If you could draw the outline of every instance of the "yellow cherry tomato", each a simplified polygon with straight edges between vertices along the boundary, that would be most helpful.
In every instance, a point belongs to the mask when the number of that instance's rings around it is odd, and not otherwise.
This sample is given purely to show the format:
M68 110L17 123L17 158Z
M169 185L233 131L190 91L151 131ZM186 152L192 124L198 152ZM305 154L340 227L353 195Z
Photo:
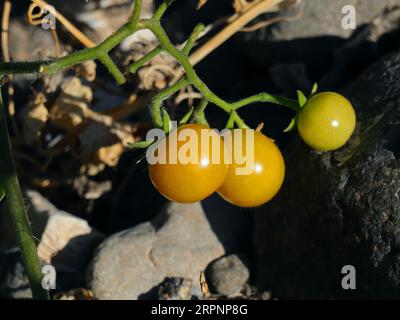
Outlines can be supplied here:
M218 189L222 184L225 178L228 166L224 161L224 142L217 132L206 126L198 124L187 124L172 130L168 136L157 147L157 156L160 158L165 157L165 163L161 163L149 164L149 175L152 182L156 189L164 196L170 200L182 203L190 203L199 201L205 199Z
M356 115L353 106L346 98L339 94L331 92L322 92L310 98L304 107L300 112L298 116L297 127L300 135L306 144L317 150L326 151L334 150L343 146L350 138L355 128L356 122Z
M242 131L242 140L235 133L227 137L233 141L226 141L226 145L232 146L232 163L229 167L227 175L223 184L217 191L224 199L232 204L242 207L253 207L261 205L272 199L278 192L283 182L285 174L285 166L283 157L279 149L273 141L261 133L250 129L236 129ZM247 130L249 130L254 133L254 137L253 144L250 144L250 136L245 135ZM248 162L251 162L251 171L243 169L250 167ZM249 161L243 161L243 157ZM235 143L238 138L240 141ZM253 154L253 158L249 155Z

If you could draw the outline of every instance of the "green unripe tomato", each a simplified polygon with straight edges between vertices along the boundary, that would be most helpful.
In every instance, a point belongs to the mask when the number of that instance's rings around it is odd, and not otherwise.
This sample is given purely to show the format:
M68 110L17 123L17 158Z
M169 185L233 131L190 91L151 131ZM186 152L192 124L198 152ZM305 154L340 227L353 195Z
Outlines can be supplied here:
M356 117L354 109L350 102L346 98L339 94L332 92L322 92L311 97L303 108L299 113L297 121L297 127L300 135L304 142L316 150L327 151L338 149L347 143L355 128L356 122Z

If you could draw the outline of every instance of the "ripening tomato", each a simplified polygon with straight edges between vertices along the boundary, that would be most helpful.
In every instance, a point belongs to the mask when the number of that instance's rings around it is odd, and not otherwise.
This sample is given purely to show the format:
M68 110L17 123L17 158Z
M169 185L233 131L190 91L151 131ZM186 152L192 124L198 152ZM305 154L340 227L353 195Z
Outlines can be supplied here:
M184 203L189 203L199 201L205 199L218 189L222 184L227 173L228 166L224 161L224 142L217 132L206 126L198 124L187 124L172 130L169 135L165 138L155 147L157 158L162 160L153 164L149 164L149 175L152 182L156 189L165 197L173 201Z
M234 133L225 137L225 143L227 147L231 148L232 158L232 163L229 167L227 175L223 184L217 191L225 200L235 205L242 207L253 207L261 205L267 202L275 196L279 190L283 182L285 173L285 166L283 157L279 149L273 141L261 133L250 129L240 129L236 129Z
M341 95L333 92L322 92L310 98L304 107L300 112L298 116L297 127L300 135L306 144L317 150L326 151L334 150L343 146L350 138L355 128L356 122L356 115L353 107L347 99Z

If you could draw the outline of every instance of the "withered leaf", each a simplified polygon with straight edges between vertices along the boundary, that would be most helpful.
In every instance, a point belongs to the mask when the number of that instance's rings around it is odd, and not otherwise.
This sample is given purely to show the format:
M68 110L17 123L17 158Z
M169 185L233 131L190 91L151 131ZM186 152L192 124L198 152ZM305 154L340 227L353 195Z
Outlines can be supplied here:
M65 80L61 86L61 91L50 111L50 121L55 125L66 130L70 130L82 123L87 115L88 105L92 101L93 96L91 88L82 84L81 80L77 77L72 77Z
M23 134L25 143L28 144L32 143L35 140L41 135L41 131L44 127L49 118L49 114L48 110L45 105L46 99L43 93L38 93L35 98L33 102L31 102L26 111L23 118Z

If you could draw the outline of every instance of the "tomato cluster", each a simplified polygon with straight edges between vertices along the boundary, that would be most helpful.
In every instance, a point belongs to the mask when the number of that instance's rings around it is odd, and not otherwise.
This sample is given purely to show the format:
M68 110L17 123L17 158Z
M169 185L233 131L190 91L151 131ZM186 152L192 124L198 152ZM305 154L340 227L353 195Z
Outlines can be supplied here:
M283 183L285 174L285 163L280 150L272 140L261 133L250 129L234 129L241 134L220 135L209 127L199 124L185 124L173 130L157 147L157 154L165 156L166 162L149 164L149 176L156 189L164 196L173 201L184 203L200 201L216 192L228 202L241 207L253 207L261 205L269 201L277 194ZM318 150L333 150L342 146L347 142L354 130L356 121L355 112L349 101L339 94L328 92L313 95L298 113L297 118L297 127L300 135L307 144ZM183 133L185 129L190 129L198 139L181 140L173 141L171 137L175 138ZM243 161L243 157L236 157L238 154L243 156L243 151L245 155L251 153L251 169L244 174L239 172L249 165ZM178 156L186 155L189 149L197 151L191 162L182 162L178 160ZM176 148L170 148L174 142ZM231 147L227 153L227 144ZM216 155L219 161L213 161ZM206 136L200 133L206 131ZM170 156L175 160L170 162ZM208 146L203 150L202 145Z
M227 201L235 205L243 207L252 207L260 205L271 199L278 191L284 179L284 161L280 151L273 141L257 131L249 129L238 129L242 134L228 135L224 138L218 135L217 132L203 125L197 124L188 124L179 127L157 146L158 156L163 155L167 161L163 163L149 164L149 176L156 189L168 199L183 203L197 202L204 199L216 191ZM198 151L193 162L187 163L176 161L177 157L170 158L171 150L177 155L181 155L191 148ZM193 130L198 140L178 140L175 149L170 147L173 142L172 138L178 136L186 129ZM234 157L244 150L253 154L250 164L242 161L243 157ZM231 162L226 161L225 146L228 139L231 147L228 152L232 153L229 158ZM249 141L246 130L251 130L253 141ZM206 144L208 148L202 153L201 146ZM218 161L213 161L214 154L218 154ZM201 134L202 130L208 131L209 135ZM249 173L243 171L250 165ZM246 145L254 141L250 148ZM240 142L236 141L240 136ZM242 169L243 173L237 173Z

